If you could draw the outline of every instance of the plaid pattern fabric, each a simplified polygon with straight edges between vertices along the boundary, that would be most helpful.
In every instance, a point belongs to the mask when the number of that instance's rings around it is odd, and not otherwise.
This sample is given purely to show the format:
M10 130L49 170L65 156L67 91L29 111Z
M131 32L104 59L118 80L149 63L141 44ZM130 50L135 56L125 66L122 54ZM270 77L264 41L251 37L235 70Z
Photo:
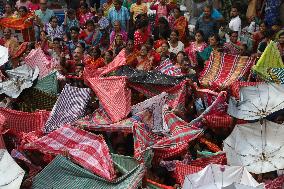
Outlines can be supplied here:
M85 131L78 128L73 127L69 125L65 125L60 128L52 132L47 135L42 137L35 141L25 145L24 148L27 149L36 149L44 153L63 154L67 152L71 159L85 168L91 171L108 180L113 180L115 176L114 168L112 163L112 159L109 153L109 150L102 136L93 134Z
M136 163L133 158L122 156L118 159L113 156L113 160L118 169L124 174L118 178L111 182L108 181L91 173L85 169L73 163L67 159L61 156L57 156L47 167L35 177L32 188L41 189L46 189L46 185L54 189L70 189L74 188L79 189L92 189L90 188L99 189L137 189L141 184L142 179L144 175L144 166ZM125 161L125 163L121 164L122 161Z
M51 72L52 68L51 63L47 58L41 48L36 48L38 49L33 49L28 55L25 59L25 63L33 68L38 67L39 69L39 77L40 79L47 75Z
M88 80L90 84L91 87L98 97L104 109L107 113L113 122L117 122L121 120L126 117L130 113L131 105L131 92L126 86L126 77L120 77L112 76L114 77L100 78L89 78Z
M4 126L3 128L5 121L6 123L6 121L5 117L1 114L0 115L0 149L5 149L6 147L5 146L5 142L4 142L2 134L4 134L1 132L4 132Z
M46 110L51 111L55 104L57 100L57 95L44 92L38 89L34 88L30 88L22 92L18 99L17 99L19 102L20 110L27 112L33 112L37 110Z
M251 66L254 65L255 59L248 57L227 54L218 52L213 52L215 53L211 53L211 55L209 59L206 63L205 67L201 74L199 78L200 83L205 87L208 87L214 89L224 89L231 85L234 82L239 80L243 77L247 75L250 70Z
M181 76L183 75L181 71L182 70L174 66L171 60L169 59L167 59L161 63L157 68L156 66L156 70L159 70L161 73L172 76Z
M199 158L191 162L190 165L193 166L205 168L207 165L212 164L217 164L226 165L227 163L226 154L224 153L222 154L218 154L218 155L206 158Z
M151 129L155 131L159 131L168 130L168 128L166 127L164 127L162 117L162 109L165 104L166 104L167 100L168 94L163 92L163 93L160 94L144 101L135 105L131 107L131 113L134 115L139 112L141 112L147 109L151 111L153 115L152 118L153 119L152 122L153 124Z
M27 133L34 131L37 131L42 132L44 125L46 122L50 113L51 112L45 111L39 111L32 113L24 112L13 110L2 108L0 108L0 114L4 116L6 120L5 123L5 128L3 129L9 129L9 132L11 132L16 135L22 132Z
M51 114L45 125L44 132L48 133L54 130L67 123L70 123L75 121L85 114L84 113L87 104L91 98L90 93L91 95L91 90L88 88L79 88L71 86L67 84L66 84L59 97L55 105L52 110Z
M284 68L270 68L272 69L268 69L268 72L272 81L278 84L284 84Z
M271 41L265 49L260 58L257 62L256 65L253 66L252 70L255 72L264 79L268 81L270 77L269 76L268 69L273 68L284 68L284 64L283 64L281 56L277 46L276 42Z
M55 94L55 96L58 92L58 82L56 72L53 72L43 78L37 82L34 88L38 89L46 93L53 94Z
M275 179L271 181L266 182L265 184L265 188L268 189L283 189L284 181L284 175L283 175L281 176L280 176Z
M200 171L204 168L200 167L184 164L180 162L177 162L176 165L176 170L175 168L174 173L176 180L176 182L181 185L183 185L184 180L186 175L187 175L199 172Z

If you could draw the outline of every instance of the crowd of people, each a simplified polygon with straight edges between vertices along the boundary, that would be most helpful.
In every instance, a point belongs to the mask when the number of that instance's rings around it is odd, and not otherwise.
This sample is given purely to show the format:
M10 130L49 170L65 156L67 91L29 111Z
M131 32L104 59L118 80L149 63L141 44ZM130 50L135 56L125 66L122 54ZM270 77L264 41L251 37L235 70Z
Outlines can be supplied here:
M206 63L210 59L210 55L215 52L250 57L258 61L271 41L275 41L283 62L284 58L284 33L283 22L280 18L280 12L281 0L250 0L245 7L244 2L227 0L221 1L202 0L192 1L189 5L171 0L156 0L152 1L142 0L121 0L91 1L81 0L78 4L72 1L67 1L68 8L64 9L64 18L61 22L52 7L52 3L47 0L19 0L15 2L11 1L3 3L2 15L0 19L0 26L4 36L0 40L0 45L8 48L9 56L9 61L1 67L3 82L7 76L4 71L18 68L25 64L25 59L34 49L41 49L53 66L52 70L56 71L60 92L67 83L80 88L87 88L88 84L85 79L85 74L95 74L99 68L107 66L123 52L125 56L126 65L135 70L150 72L155 71L169 76L180 77L191 75L199 77ZM127 155L132 155L133 142L129 135L121 137L116 133L108 136L116 153ZM149 178L163 184L178 187L174 180L168 174L164 160L161 165L152 167L147 173ZM206 145L196 142L183 159L197 159L196 151L208 150ZM223 138L217 136L210 131L206 131L205 138L216 143L217 148L221 147ZM188 122L201 114L186 109L184 114L179 116ZM133 98L133 105L146 99L146 95L136 92L137 99ZM265 176L270 177L266 180L276 178L276 174L262 176L254 175L259 182L266 182ZM248 80L253 82L262 80L252 72ZM202 11L197 16L191 13L197 4ZM15 37L19 32L23 37L22 41ZM95 107L102 105L96 101ZM223 4L218 7L216 2Z

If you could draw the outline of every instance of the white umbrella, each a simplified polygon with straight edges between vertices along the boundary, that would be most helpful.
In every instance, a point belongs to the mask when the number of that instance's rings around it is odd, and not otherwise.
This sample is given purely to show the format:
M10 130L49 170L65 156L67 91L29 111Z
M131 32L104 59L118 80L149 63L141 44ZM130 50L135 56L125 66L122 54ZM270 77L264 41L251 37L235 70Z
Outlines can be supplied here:
M210 164L200 171L194 174L188 175L185 178L184 184L183 185L183 189L222 189L222 187L225 187L230 185L233 183L238 183L242 184L256 188L261 186L250 174L246 169L245 167L235 166L226 166L214 164Z
M260 189L264 189L264 187L265 186L261 185L257 187L254 187L241 184L236 183L232 183L232 184L226 187L221 188L224 189L257 189L255 188Z
M9 55L8 50L9 49L5 47L0 45L0 66L4 65L7 61L8 62Z
M226 152L227 160L229 165L245 166L249 172L256 173L256 174L269 172L284 168L284 126L276 123L264 120L263 125L259 122L255 123L249 123L240 125L236 125L231 135L227 137L224 141L224 151Z
M255 86L243 87L240 90L240 100L236 100L235 98L231 97L229 101L228 114L239 119L250 120L255 120L264 118L269 115L275 112L284 108L284 85L280 85L272 83L264 83Z
M16 163L7 151L6 149L0 149L0 188L3 189L19 189L21 185L22 181L23 178L25 173L23 169Z

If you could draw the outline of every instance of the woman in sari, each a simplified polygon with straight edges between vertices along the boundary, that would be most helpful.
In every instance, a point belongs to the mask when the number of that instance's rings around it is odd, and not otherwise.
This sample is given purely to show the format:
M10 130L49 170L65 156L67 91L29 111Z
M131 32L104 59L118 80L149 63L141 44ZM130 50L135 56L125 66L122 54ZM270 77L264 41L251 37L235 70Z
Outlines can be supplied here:
M15 17L15 13L14 15L12 4L8 3L6 3L4 9L5 11L2 17L5 18L11 18Z
M137 58L137 62L136 69L139 70L150 71L152 69L153 65L153 57L148 54L148 51L146 45L142 45L140 51L140 52Z
M102 57L101 56L101 50L97 47L93 48L92 47L89 53L90 57L85 60L86 69L87 67L95 70L95 69L105 66L104 58Z
M224 47L224 52L230 54L235 55L239 55L240 53L240 49L241 43L242 42L238 41L238 31L232 31L230 34L230 41L225 43L223 49Z
M184 49L184 44L180 41L179 40L179 32L177 30L173 30L171 33L169 43L170 47L169 52L175 53L176 55L179 51L183 51Z
M84 26L88 20L92 19L93 18L93 14L89 11L88 6L88 4L86 3L82 3L80 6L80 12L78 16L79 20L79 24L82 26Z
M253 50L255 53L260 42L264 39L264 34L266 30L267 32L267 24L265 22L261 22L259 26L259 31L254 32L252 37L253 43Z
M121 27L120 20L119 22L118 20L114 22L113 30L110 34L110 43L111 45L114 41L116 35L122 35L122 38L125 43L127 42L128 36L127 32L124 31Z
M120 34L116 35L115 39L113 43L113 45L112 43L109 50L112 50L115 56L118 55L121 50L125 47L125 43L124 43L122 35L118 35Z
M185 49L186 54L187 53L191 66L194 67L197 65L197 60L196 53L199 52L203 51L207 46L203 39L204 33L200 30L195 33L195 41L191 42L190 41L189 47Z
M95 29L95 25L93 21L94 20L88 20L86 23L86 29L85 29L80 33L79 38L79 39L84 40L87 45L96 46L99 44L102 36L101 32L96 28Z
M35 32L31 21L29 21L29 17L31 17L31 14L28 14L28 9L26 7L22 6L20 7L19 8L19 18L21 18L25 19L24 22L26 22L26 23L31 25L31 26L25 29L21 30L25 42L34 42L35 40Z
M136 59L138 55L138 50L137 52L134 48L134 41L132 40L128 40L126 46L125 50L126 62L127 65L132 65L136 64Z
M187 44L187 34L189 33L188 30L188 23L187 19L183 16L182 17L181 12L179 8L175 8L173 13L175 21L174 22L172 30L177 30L179 33L179 40L185 44Z
M135 49L140 50L142 45L146 43L149 38L150 34L148 28L148 20L144 19L139 19L141 20L136 20L136 31L134 33L134 45Z

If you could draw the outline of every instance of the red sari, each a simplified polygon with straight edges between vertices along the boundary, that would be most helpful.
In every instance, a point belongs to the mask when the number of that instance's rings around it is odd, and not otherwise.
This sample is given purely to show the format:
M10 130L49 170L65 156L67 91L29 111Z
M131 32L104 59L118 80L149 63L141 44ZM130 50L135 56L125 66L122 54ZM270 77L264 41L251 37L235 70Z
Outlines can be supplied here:
M174 29L178 31L179 33L179 40L185 44L186 40L186 28L188 27L188 23L187 19L183 16L180 16L179 18L175 20L174 25Z
M141 46L146 43L149 38L149 32L147 31L143 32L143 33L138 30L136 32L135 30L134 37L134 47L136 50L140 50Z
M202 52L207 46L207 45L204 41L201 45L197 46L196 43L197 42L192 42L188 45L190 46L186 48L185 51L188 56L189 59L193 67L195 67L197 64L197 52Z

